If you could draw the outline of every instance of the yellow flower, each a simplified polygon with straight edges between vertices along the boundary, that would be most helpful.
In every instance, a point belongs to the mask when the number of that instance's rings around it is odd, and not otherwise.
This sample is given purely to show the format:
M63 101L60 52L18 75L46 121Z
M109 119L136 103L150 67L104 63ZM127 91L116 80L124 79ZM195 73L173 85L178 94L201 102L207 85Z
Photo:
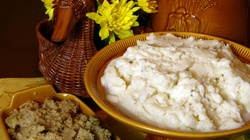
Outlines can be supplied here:
M137 1L139 6L140 6L142 10L148 13L154 13L158 12L156 8L158 7L157 1L155 0L139 0Z
M112 0L112 1L111 5L107 0L104 0L102 4L98 8L96 12L87 13L86 16L93 20L98 24L100 24L101 30L100 28L99 35L102 40L108 38L110 39L109 43L115 42L115 35L116 35L121 39L134 35L132 29L131 31L131 27L134 27L139 25L140 24L136 21L138 17L138 16L132 14L141 8L139 7L134 7L136 3L135 2L130 0L127 3L127 0Z
M40 1L44 2L44 6L46 9L45 15L46 14L50 15L49 16L49 20L51 20L53 18L54 14L54 8L53 8L55 4L52 2L55 0L42 0Z

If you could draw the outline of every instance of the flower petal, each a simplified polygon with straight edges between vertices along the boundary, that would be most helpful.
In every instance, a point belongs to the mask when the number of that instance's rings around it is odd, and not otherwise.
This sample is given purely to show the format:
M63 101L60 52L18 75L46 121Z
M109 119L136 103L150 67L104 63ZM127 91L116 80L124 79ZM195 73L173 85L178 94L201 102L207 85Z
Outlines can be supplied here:
M111 42L115 40L115 35L117 35L117 37L121 39L125 37L132 36L133 34L133 30L132 32L131 27L134 27L139 25L140 24L136 21L138 17L139 16L133 15L136 11L140 9L140 7L135 7L136 3L132 0L126 1L128 0L111 0L112 3L110 3L106 0L104 0L102 4L98 7L96 12L87 13L86 16L93 20L98 24L100 24L101 30L100 28L99 35L102 40L109 37L111 41Z
M129 37L134 35L132 30L118 30L120 31L115 31L116 35L117 33L118 38L122 39L125 38Z
M140 6L142 10L148 13L154 13L159 12L155 9L159 6L158 5L156 0L138 0L138 5Z
M110 44L116 41L115 34L112 32L111 32L109 37L110 41L109 39L109 44Z
M103 40L109 37L109 31L107 27L102 27L99 32L99 36L101 37L101 40Z
M44 8L45 6L46 10L45 14L48 14L49 18L50 21L53 17L54 13L54 8L53 8L55 4L52 2L55 0L41 0L44 4Z

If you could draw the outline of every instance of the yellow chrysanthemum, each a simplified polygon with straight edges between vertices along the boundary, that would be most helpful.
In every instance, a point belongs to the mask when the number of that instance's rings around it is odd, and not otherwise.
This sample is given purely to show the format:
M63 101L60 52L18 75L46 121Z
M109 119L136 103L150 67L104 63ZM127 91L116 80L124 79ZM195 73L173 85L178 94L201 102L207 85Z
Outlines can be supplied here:
M133 1L121 0L112 0L112 1L111 5L107 0L104 0L102 4L98 7L97 12L95 12L87 13L86 16L93 20L98 24L100 24L101 28L99 32L99 36L100 36L102 40L109 38L110 40L109 44L110 43L115 42L115 35L116 35L121 39L134 35L132 29L131 31L131 27L134 27L139 25L140 24L136 21L138 17L139 16L133 15L136 11L140 9L140 7L136 7L135 4L137 4Z
M53 4L53 1L55 0L42 0L40 1L44 2L44 6L46 9L45 15L46 14L48 14L49 18L50 21L53 17L54 15L54 8L53 8L55 4Z
M155 0L137 0L138 4L141 8L142 10L148 13L154 13L158 12L156 8L158 7L157 1Z

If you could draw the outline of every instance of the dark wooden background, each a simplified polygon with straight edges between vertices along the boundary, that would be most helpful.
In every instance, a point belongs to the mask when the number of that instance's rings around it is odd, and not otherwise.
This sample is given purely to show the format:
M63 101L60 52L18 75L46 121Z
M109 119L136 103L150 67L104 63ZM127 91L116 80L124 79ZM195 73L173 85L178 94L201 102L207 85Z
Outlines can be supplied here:
M2 5L0 9L0 65L0 78L7 77L33 77L42 76L38 68L38 42L36 38L35 28L37 23L41 20L48 17L44 14L46 9L43 7L43 3L39 0L3 0Z
M2 0L2 5L0 9L0 69L0 78L11 77L33 77L42 76L38 68L38 60L39 62L38 53L38 42L36 37L35 28L38 22L47 17L45 14L46 9L44 8L43 3L39 0ZM250 24L249 27L249 34L250 32Z

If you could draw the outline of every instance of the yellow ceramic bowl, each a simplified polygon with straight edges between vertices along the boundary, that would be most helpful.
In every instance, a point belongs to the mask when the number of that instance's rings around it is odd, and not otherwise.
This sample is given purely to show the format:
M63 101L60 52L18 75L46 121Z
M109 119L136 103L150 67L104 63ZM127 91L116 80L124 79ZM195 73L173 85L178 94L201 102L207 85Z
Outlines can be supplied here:
M18 108L20 105L30 100L34 100L38 102L43 103L46 97L51 97L52 99L59 100L63 100L70 99L79 102L82 113L83 113L89 116L93 116L96 117L96 114L84 103L78 98L75 96L71 94L61 93L56 93L52 86L48 85L43 85L45 86L41 86L18 92L13 95L10 106L4 109L0 112L0 131L3 131L0 133L4 135L4 140L9 140L10 138L8 134L6 125L4 121L10 114L11 111Z
M147 133L149 134L166 137L181 138L209 138L226 137L231 136L237 134L244 133L250 129L250 124L238 129L231 130L219 132L203 132L199 133L191 132L179 132L155 127L139 122L134 119L129 117L125 115L114 107L110 102L106 100L106 95L105 90L100 83L100 79L106 66L109 62L109 61L118 56L122 55L126 49L130 46L136 45L136 40L145 40L149 34L142 34L138 35L118 41L107 46L101 50L92 58L87 66L85 73L85 84L88 91L90 95L97 104L106 112L111 116L121 122L128 125L133 128ZM207 40L215 39L223 41L229 44L236 55L242 60L246 62L250 62L250 49L238 44L231 41L216 37L205 35L192 33L176 32L171 32L172 33L177 36L185 38L192 36L202 39L209 39ZM154 34L165 34L169 32L158 32Z

